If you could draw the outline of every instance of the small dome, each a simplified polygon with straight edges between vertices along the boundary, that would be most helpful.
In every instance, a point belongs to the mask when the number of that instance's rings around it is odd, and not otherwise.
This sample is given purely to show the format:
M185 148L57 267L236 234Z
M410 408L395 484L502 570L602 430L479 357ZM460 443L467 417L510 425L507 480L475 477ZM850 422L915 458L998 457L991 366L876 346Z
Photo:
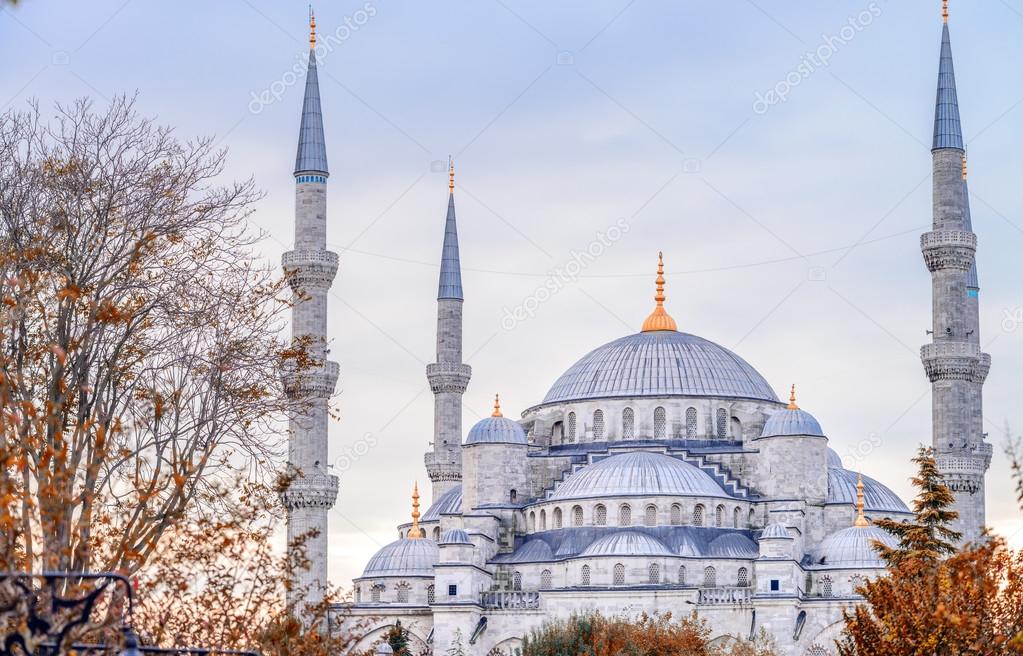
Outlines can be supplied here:
M380 549L369 561L362 575L363 578L387 577L398 576L406 577L413 576L433 576L433 568L439 559L439 552L438 545L432 540L424 538L416 539L405 538L393 542Z
M909 514L910 510L902 500L891 490L876 480L863 475L865 502L864 509L868 514L887 513L896 513ZM827 504L843 504L854 505L856 501L856 493L857 473L845 469L834 467L828 467L828 489Z
M764 529L760 537L760 541L767 539L793 539L785 526L779 523L772 523Z
M842 569L875 568L884 568L885 564L878 555L873 546L875 539L890 547L895 547L898 543L893 535L873 525L863 527L848 527L826 537L814 555L814 563L822 566Z
M833 449L829 447L827 450L827 457L828 467L832 467L843 468L844 466L842 462L841 458L837 452Z
M527 445L527 438L525 432L519 424L513 420L502 416L491 416L479 421L471 428L463 445L486 444L506 444Z
M440 520L441 515L448 514L458 514L461 512L462 500L462 487L459 485L442 494L439 498L435 500L422 517L420 522L431 522Z
M528 541L516 550L511 556L508 562L548 562L554 560L554 555L552 549L544 540L538 539L533 539Z
M769 417L762 432L761 437L787 436L825 436L819 423L810 413L798 408L793 409L785 408L774 413Z
M757 558L759 554L759 549L753 541L741 534L737 533L730 533L721 536L715 539L710 543L708 556L712 557L731 558Z
M727 494L711 476L702 470L680 459L663 454L647 452L632 452L614 455L596 462L573 474L558 487L551 496L550 500L564 500L603 497L640 496L695 496L728 498Z
M674 555L662 542L648 535L634 531L624 531L609 535L599 539L584 550L579 556L583 557L610 556L670 556Z
M441 537L440 544L472 544L467 533L461 529L452 529L445 532Z

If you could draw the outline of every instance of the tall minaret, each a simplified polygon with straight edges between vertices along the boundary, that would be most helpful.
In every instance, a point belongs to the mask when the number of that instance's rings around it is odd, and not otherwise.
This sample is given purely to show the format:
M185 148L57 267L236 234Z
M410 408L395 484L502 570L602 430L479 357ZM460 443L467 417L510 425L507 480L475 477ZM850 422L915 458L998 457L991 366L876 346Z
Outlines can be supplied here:
M943 1L944 20L936 103L933 148L933 230L921 236L921 246L925 262L932 275L933 341L921 349L923 365L932 385L933 444L938 467L956 497L955 508L960 514L954 529L963 533L965 542L977 538L985 522L984 475L990 463L992 448L984 439L982 416L982 387L990 366L990 356L982 352L979 343L978 287L975 260L977 237L972 231L966 176L966 164L948 25L948 3Z
M452 162L449 166L449 195L439 278L436 346L436 362L427 366L427 377L435 397L434 436L432 448L425 456L425 464L432 483L432 500L436 501L443 493L462 483L461 453L461 409L462 396L471 377L471 368L462 362L462 313L464 300L461 281L457 231L454 201L454 170Z
M282 256L282 264L293 290L292 331L293 344L305 348L309 360L283 372L286 391L297 406L289 421L289 465L295 478L281 496L288 513L287 535L289 546L300 544L308 567L299 567L293 572L289 603L303 600L314 603L321 599L327 579L327 513L335 502L338 490L338 477L328 474L328 399L334 392L339 373L338 363L327 360L327 293L338 270L338 255L326 249L326 182L329 175L326 153L315 53L315 18L310 14L310 50L294 177L296 181L295 248Z

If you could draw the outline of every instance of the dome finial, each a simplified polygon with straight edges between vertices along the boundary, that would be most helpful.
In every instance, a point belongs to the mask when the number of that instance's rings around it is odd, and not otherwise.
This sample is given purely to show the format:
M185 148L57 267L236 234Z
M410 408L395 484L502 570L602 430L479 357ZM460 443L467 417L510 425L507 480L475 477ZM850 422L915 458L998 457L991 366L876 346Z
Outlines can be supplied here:
M864 485L862 479L862 475L858 473L857 476L857 484L856 517L854 521L854 527L863 528L869 526L869 522L864 515Z
M665 300L664 290L665 280L664 276L663 253L659 252L659 259L656 282L656 293L654 298L656 303L655 309L645 320L642 327L642 332L665 331L677 331L677 326L675 322L667 313L664 308L663 304Z
M454 179L455 173L453 159L449 154L449 193L453 194L455 186Z
M789 405L788 403L787 409L792 410L798 410L799 408L796 402L796 397L795 384L792 384L790 394Z
M309 16L310 20L309 24L310 28L310 50L315 49L316 45L316 22L314 12L311 5L309 7Z
M967 156L964 152L962 159L962 176L964 181L968 179L968 165Z
M421 514L419 509L420 505L419 501L420 497L418 490L418 482L416 481L414 485L414 489L412 495L412 526L408 533L408 539L420 539L425 537L425 533L419 526L419 521Z
M943 8L942 10L943 22L947 24L949 19L949 0L943 0Z
M501 411L500 404L499 394L495 394L494 408L491 417L504 417Z

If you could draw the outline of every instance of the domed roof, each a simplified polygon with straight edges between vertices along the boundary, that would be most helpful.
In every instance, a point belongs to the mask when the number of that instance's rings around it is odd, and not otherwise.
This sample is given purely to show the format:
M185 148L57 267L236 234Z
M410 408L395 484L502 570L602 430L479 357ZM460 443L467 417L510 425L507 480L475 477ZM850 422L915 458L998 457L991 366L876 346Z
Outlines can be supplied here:
M771 524L764 529L760 536L760 540L771 539L793 539L784 525L776 522Z
M898 546L897 540L893 535L873 525L862 527L853 526L839 531L826 537L821 544L814 555L814 563L825 567L842 568L882 568L886 566L874 549L873 542L877 540L890 547Z
M470 430L463 445L486 444L527 444L527 437L521 426L514 420L500 416L490 416L476 423Z
M633 531L623 531L602 537L586 548L579 556L584 557L607 556L670 556L675 555L664 544L655 538L645 534Z
M867 513L910 513L909 507L891 490L879 482L866 476L862 476L865 500L864 508ZM829 466L828 473L828 493L826 504L856 504L856 491L857 473L839 467Z
M647 452L632 452L614 455L596 462L573 474L556 488L549 500L561 500L629 496L695 496L728 498L728 494L704 471L682 460L663 454Z
M828 467L832 467L843 468L844 466L840 456L835 450L829 447L827 450L827 459Z
M694 335L672 331L640 332L615 340L592 351L569 368L552 386L543 400L543 404L611 397L688 396L737 398L778 402L777 397L764 378L744 360L724 347Z
M433 576L433 568L439 559L439 552L438 545L432 540L424 538L414 539L403 538L393 542L380 549L368 562L361 577L367 578L401 576L405 577L414 576Z
M516 550L509 559L508 562L548 562L554 560L554 554L549 544L543 540L539 539L533 539L528 541Z
M787 436L825 436L818 421L809 413L799 408L793 409L786 408L777 411L769 416L760 437Z
M759 549L755 543L747 537L738 533L728 533L717 538L712 541L709 546L709 557L734 558L757 558L759 554Z
M445 532L441 537L440 544L472 544L467 533L461 529L452 529Z
M436 499L421 518L421 522L431 522L440 520L441 515L448 514L457 514L461 512L462 500L462 488L460 485L452 488Z

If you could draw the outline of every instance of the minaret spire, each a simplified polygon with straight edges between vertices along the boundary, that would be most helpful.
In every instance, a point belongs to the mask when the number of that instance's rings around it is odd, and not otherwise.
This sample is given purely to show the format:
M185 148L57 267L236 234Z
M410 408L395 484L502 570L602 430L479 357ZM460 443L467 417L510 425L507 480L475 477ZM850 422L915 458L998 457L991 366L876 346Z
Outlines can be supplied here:
M933 149L933 230L921 236L921 247L925 262L932 276L932 342L921 349L921 358L932 387L932 438L936 462L947 484L955 495L955 509L960 515L952 528L963 534L965 542L978 538L985 524L984 476L991 460L992 446L984 441L982 406L982 388L990 366L990 356L981 351L979 340L979 292L976 270L977 235L973 232L968 192L965 143L963 139L950 37L947 2L943 2L943 21L935 112Z
M436 362L427 366L427 377L435 397L434 434L432 448L425 456L426 467L432 483L432 497L434 501L450 489L461 484L462 476L461 432L461 399L471 377L471 368L462 362L462 315L464 298L460 269L460 260L454 198L454 164L449 158L449 194L442 249L437 298Z
M289 419L289 472L293 478L290 486L282 492L282 501L287 511L288 546L301 543L308 566L293 572L287 600L293 609L298 602L315 603L321 600L327 585L327 516L337 497L339 480L328 471L328 402L335 390L339 372L339 363L327 359L327 294L338 269L338 255L326 249L326 186L328 174L315 52L315 19L310 13L311 44L294 174L296 199L294 249L282 255L282 264L293 292L292 319L291 323L293 344L305 352L309 363L287 367L283 373L285 391L295 403L295 409Z

